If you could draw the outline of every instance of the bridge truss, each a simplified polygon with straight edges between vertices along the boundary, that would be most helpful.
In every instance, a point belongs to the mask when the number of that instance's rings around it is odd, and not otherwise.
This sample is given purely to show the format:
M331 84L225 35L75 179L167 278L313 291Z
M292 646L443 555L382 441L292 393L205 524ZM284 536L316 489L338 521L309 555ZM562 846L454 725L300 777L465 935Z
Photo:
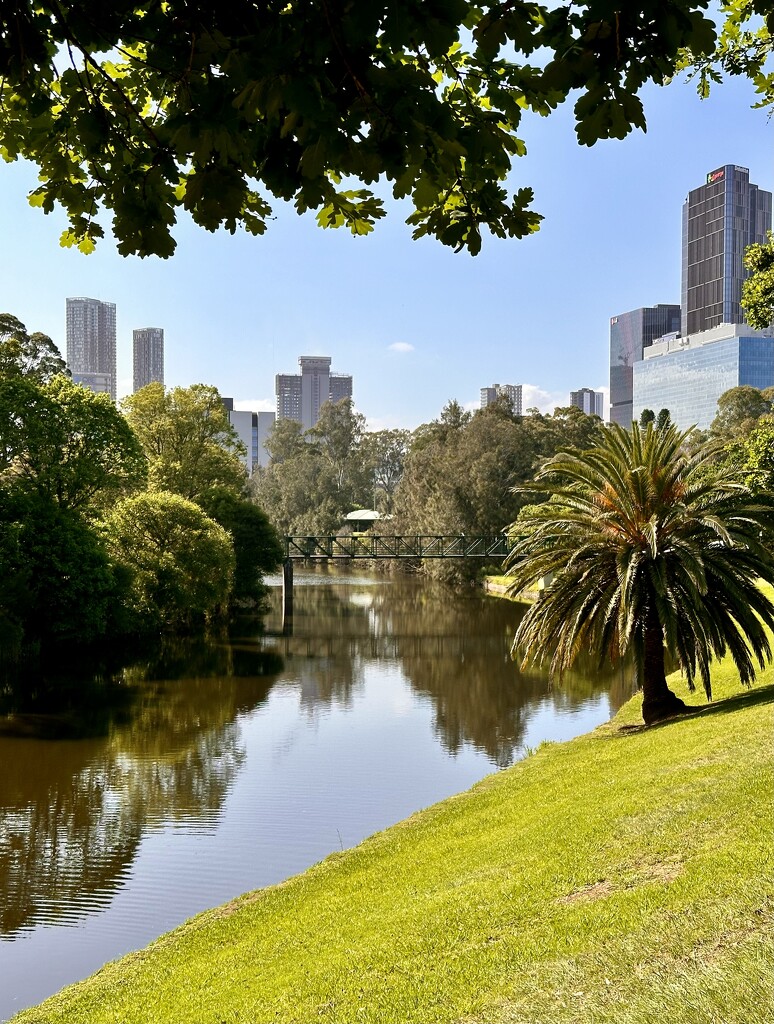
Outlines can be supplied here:
M368 559L480 558L501 560L508 554L508 543L504 534L488 536L442 535L413 535L387 536L363 534L344 536L289 536L284 539L286 560L333 558Z

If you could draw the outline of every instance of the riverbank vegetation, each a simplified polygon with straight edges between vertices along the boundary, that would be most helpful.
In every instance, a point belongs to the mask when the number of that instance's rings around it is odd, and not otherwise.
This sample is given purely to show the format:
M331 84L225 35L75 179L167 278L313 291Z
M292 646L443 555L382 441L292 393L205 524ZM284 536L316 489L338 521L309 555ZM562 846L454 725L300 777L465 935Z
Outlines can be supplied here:
M257 606L263 593L261 576L278 565L283 552L275 531L249 496L241 446L215 388L199 385L167 391L158 383L136 392L118 410L107 394L96 394L72 381L55 346L45 335L29 334L23 324L6 313L0 323L0 666L29 665L63 645L82 645L205 628L224 619L236 607Z
M515 518L526 500L513 489L532 479L539 463L567 447L585 447L591 443L602 422L574 407L556 409L550 416L531 409L527 415L517 415L508 399L503 397L486 408L470 413L452 399L437 419L414 430L365 432L365 421L348 400L324 406L317 426L305 432L294 421L278 421L267 446L272 458L270 467L255 470L251 482L252 492L281 534L334 534L342 530L345 514L359 507L373 507L388 517L373 528L385 534L438 534L497 535ZM420 567L426 575L457 582L476 578L482 570L480 560L427 560Z
M679 1023L765 1024L771 1017L774 969L770 938L774 897L770 859L772 846L772 682L741 693L733 664L727 660L713 667L714 704L657 728L635 727L640 711L638 697L625 706L613 722L570 743L544 745L525 760L485 780L468 792L437 805L278 886L254 893L195 918L176 931L15 1018L15 1024L163 1024L189 1020L243 1024L275 1020L287 1022L485 1022L491 1024L648 1024L655 1019Z

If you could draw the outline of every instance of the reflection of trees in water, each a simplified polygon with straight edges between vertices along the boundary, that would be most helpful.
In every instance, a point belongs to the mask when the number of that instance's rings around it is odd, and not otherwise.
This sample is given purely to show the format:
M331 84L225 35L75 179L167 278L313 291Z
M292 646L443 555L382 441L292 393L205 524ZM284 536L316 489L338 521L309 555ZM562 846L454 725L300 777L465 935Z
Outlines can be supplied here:
M522 673L509 655L513 634L526 608L479 594L428 591L424 596L407 594L405 601L389 602L389 628L400 637L418 620L429 635L449 638L432 657L412 655L412 639L400 644L404 669L414 688L432 698L436 711L436 727L445 746L454 754L467 742L485 752L499 767L511 763L522 744L528 721L546 699L559 711L576 711L587 701L607 692L620 675L585 664L553 685L546 675L534 672Z
M369 660L370 618L368 605L375 588L360 589L355 586L336 587L334 578L331 586L297 586L294 593L294 630L291 636L273 636L271 649L281 654L287 670L298 679L301 706L310 717L321 708L337 704L344 707L350 706L355 689L363 684L364 661Z
M211 675L158 681L175 663L182 672L185 668L184 647L138 664L124 671L122 684L131 688L136 698L121 722L113 721L107 737L53 744L40 739L0 738L0 761L10 767L0 778L0 934L7 935L43 920L72 920L109 900L133 860L144 831L155 822L186 819L207 825L219 812L245 756L236 717L265 702L281 662L277 655L192 645L192 666Z
M454 754L467 742L485 752L498 766L510 763L521 744L528 721L540 703L548 699L558 711L572 711L598 695L610 692L612 706L619 706L631 693L620 671L600 670L596 664L583 665L552 686L545 674L521 674L509 655L511 640L525 607L492 598L475 591L453 591L448 588L394 577L386 587L297 587L295 598L294 636L275 640L301 680L302 694L309 704L348 701L367 661L398 661L415 691L430 698L434 704L436 728L444 747Z

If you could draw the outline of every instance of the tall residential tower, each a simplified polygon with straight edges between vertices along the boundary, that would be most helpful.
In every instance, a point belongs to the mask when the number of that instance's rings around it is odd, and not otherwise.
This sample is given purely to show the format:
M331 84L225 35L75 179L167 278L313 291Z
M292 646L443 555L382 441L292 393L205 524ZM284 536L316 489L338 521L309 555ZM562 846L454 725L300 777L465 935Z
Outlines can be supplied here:
M484 387L480 389L480 408L484 409L489 405L496 402L499 397L506 397L510 402L515 416L522 416L522 385L499 384L495 384L490 387Z
M604 397L602 392L597 392L592 389L586 388L581 389L570 393L570 405L578 408L588 415L595 415L602 418L603 414L603 409Z
M85 297L66 298L66 358L74 382L81 384L96 392L107 392L116 401L117 371L116 348L116 304Z
M301 373L296 375L278 374L275 379L275 389L277 404L276 414L278 419L293 419L300 423L305 431L311 428L317 423L322 405L328 401L336 402L352 396L352 376L330 373L331 358L320 356L303 356L299 358Z
M151 382L164 383L164 330L160 328L152 328L134 329L133 334L133 391L136 392Z

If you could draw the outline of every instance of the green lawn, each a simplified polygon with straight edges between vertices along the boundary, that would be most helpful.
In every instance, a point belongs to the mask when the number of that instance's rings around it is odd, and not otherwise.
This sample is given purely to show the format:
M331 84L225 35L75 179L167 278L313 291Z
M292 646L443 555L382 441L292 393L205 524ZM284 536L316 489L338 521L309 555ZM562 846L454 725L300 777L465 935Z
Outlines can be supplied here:
M716 702L691 716L650 729L637 727L637 700L626 706L614 722L570 743L545 745L524 761L342 854L334 855L301 876L201 915L148 947L15 1018L16 1022L192 1024L474 1022L524 1024L768 1024L774 1017L772 825L772 675L750 692L741 693L725 664L715 674Z

